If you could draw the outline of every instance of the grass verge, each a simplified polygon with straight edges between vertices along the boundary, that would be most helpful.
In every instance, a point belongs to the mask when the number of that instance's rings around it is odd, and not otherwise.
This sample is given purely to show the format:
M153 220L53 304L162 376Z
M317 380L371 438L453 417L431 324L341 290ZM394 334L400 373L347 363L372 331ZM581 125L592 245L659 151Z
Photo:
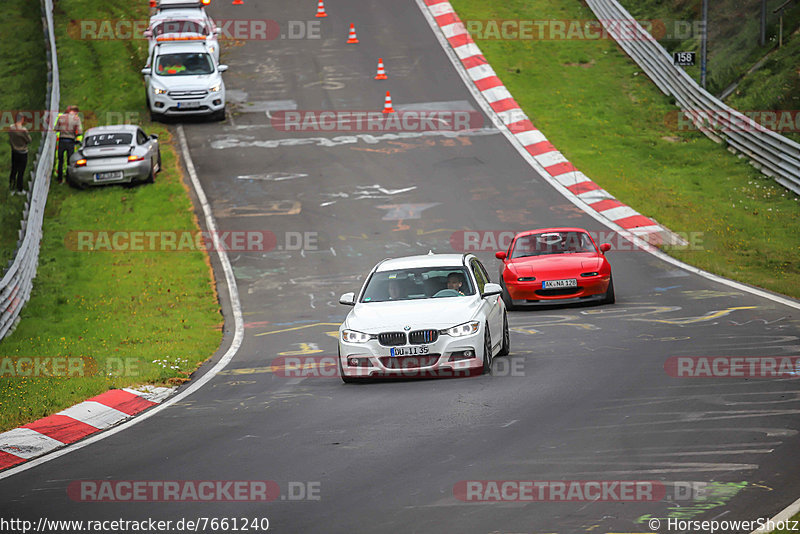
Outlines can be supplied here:
M162 384L181 382L216 350L221 340L221 316L205 251L169 252L76 251L70 232L127 230L198 231L169 131L163 126L144 124L146 132L160 135L164 168L153 185L125 188L116 186L79 191L53 183L46 210L38 272L31 301L24 309L17 329L0 344L0 431L45 416L109 389L145 383ZM147 117L140 69L145 62L145 41L81 41L68 34L69 20L147 19L147 2L76 0L59 0L56 9L56 31L61 72L61 107L76 103L92 122L113 123L125 118ZM21 376L15 371L36 369L25 357L75 362L73 371L59 377Z
M481 40L476 41L496 72L532 121L565 156L598 184L632 207L677 232L702 235L701 250L672 250L668 253L683 261L718 274L798 298L800 292L800 199L698 132L676 128L677 109L612 40ZM582 20L595 18L590 9L576 0L510 0L488 4L481 0L451 0L462 20Z
M4 272L9 260L13 258L18 239L18 235L25 199L21 196L11 196L8 189L10 168L11 151L6 130L14 120L15 111L40 112L44 109L47 78L46 54L39 2L27 0L6 0L0 4L0 20L4 21L5 27L14 30L6 32L0 38L0 78L3 82L3 89L0 93L0 121L2 125L2 141L0 145L0 158L2 173L0 193L6 201L0 203L0 265ZM31 132L33 141L29 148L28 163L25 174L25 189L29 189L27 185L41 137L40 133Z

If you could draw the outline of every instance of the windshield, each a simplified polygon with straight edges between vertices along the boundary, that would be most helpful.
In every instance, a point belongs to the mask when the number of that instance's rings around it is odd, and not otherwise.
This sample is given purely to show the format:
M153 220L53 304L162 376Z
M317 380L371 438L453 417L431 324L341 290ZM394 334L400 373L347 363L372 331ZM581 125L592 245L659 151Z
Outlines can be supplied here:
M362 297L361 302L380 302L400 300L414 300L432 298L460 297L474 294L474 289L464 268L452 268L434 267L378 272L374 273L369 280Z
M548 232L519 237L514 243L511 258L568 253L591 252L597 252L595 247L589 235L585 232L571 231L564 232Z
M156 66L156 71L159 75L164 76L201 75L210 74L214 72L214 66L209 54L203 52L201 53L178 53L161 55L157 57Z
M122 133L107 133L109 134L92 135L88 136L84 139L83 144L86 147L108 146L125 145L130 145L132 140L132 134Z
M153 35L157 37L169 33L186 33L191 34L206 35L208 34L204 25L196 21L184 20L173 20L163 22L155 26L153 30Z

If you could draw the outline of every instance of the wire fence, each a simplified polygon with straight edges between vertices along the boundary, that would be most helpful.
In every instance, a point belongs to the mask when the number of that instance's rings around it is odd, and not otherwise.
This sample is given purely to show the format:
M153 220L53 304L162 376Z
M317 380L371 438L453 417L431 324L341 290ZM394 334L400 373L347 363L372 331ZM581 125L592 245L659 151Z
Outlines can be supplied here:
M32 180L24 207L18 241L14 256L0 282L0 339L9 334L17 324L21 310L30 298L33 280L36 274L42 234L43 217L49 189L55 155L56 142L55 131L51 128L46 128L33 163ZM48 73L48 83L45 107L49 110L49 116L54 117L58 114L60 94L59 74L53 22L53 7L52 0L41 0L42 18L47 51Z
M664 94L674 97L682 112L683 118L710 138L726 145L731 149L745 155L756 168L796 194L800 194L800 145L792 140L762 126L749 117L730 107L703 89L680 67L674 64L672 56L615 0L587 0L587 4L619 45L642 69ZM617 23L622 20L627 21L623 26Z

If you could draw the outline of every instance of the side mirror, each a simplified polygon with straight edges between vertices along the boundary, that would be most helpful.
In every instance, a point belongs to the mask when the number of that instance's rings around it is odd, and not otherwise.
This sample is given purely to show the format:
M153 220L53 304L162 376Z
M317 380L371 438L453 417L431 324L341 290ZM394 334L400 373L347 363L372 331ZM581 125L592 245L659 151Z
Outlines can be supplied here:
M341 295L341 296L339 300L339 303L344 305L353 306L355 305L355 293L351 292Z
M214 34L216 35L220 35L222 32L221 28L215 28L214 30Z
M504 251L498 251L497 253L496 251L495 257L500 260L505 260L507 256L506 252Z
M493 283L488 283L484 285L484 289L481 295L482 298L489 296L502 294L502 289L500 285Z
M153 70L149 67L146 67L140 70L143 75L150 75L152 71Z
M221 74L222 73L228 70L228 66L223 64L218 66L218 70Z
M608 243L602 243L599 248L602 253L609 252L607 251L611 250L611 245Z
M158 140L158 138L159 138L157 134L151 134L149 139Z
M148 29L143 32L143 36L147 38L148 38L152 37L153 33L152 30Z

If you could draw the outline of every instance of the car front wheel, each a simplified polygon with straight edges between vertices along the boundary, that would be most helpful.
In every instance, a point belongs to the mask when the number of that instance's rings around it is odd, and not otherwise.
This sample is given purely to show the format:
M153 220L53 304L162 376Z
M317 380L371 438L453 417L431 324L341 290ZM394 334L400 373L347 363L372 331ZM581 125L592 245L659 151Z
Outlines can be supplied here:
M613 277L610 278L608 289L602 302L604 304L615 304L615 294L614 290Z
M504 303L507 310L512 311L518 308L514 304L505 284L501 280L501 284L502 290L501 297Z
M482 371L484 375L491 374L492 366L492 351L491 336L488 325L485 326L484 345L483 367Z
M502 331L503 340L501 348L497 356L505 356L509 354L510 350L510 337L508 323L507 314L504 313L503 320L503 333Z

